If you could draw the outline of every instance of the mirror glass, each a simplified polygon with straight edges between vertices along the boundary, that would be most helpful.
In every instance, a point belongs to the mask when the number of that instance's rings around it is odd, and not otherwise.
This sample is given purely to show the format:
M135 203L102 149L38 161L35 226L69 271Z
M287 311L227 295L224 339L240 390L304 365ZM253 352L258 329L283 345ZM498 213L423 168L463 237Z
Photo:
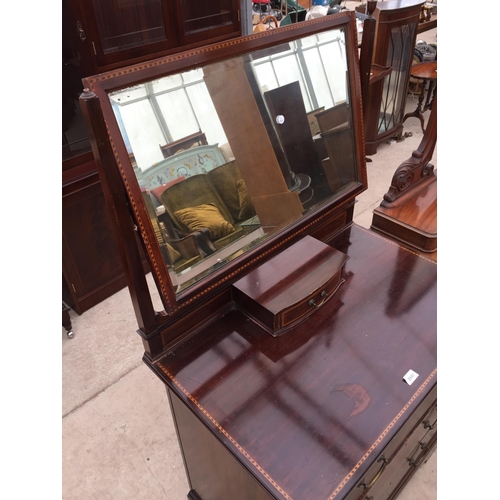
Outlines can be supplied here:
M110 100L142 192L161 251L175 289L179 293L209 274L349 189L359 181L349 91L345 32L343 28L308 36L300 39L110 93Z

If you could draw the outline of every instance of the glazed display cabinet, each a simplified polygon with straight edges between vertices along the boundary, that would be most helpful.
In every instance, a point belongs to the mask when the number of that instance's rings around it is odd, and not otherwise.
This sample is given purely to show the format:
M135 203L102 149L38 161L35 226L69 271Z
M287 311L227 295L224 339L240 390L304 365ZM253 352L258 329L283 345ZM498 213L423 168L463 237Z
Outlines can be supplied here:
M424 2L420 0L393 0L391 1L378 2L374 14L376 21L376 30L372 61L374 66L373 77L368 89L367 109L365 113L366 154L371 155L376 153L379 144L390 139L403 140L403 122L410 75L421 9ZM383 79L375 77L380 68L386 68L389 72Z

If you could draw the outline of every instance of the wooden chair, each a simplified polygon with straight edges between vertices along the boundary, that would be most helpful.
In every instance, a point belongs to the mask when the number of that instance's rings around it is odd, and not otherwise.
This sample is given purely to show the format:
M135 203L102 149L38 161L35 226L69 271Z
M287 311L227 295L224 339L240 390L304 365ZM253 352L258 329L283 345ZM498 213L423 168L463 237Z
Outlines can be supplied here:
M180 238L169 237L162 223L158 220L149 192L143 190L143 198L145 202L164 260L170 266L178 273L202 260L206 256L206 252L202 249L203 243L200 244L200 240L206 237L195 232Z
M218 210L223 219L233 226L234 230L221 237L215 237L210 234L210 228L205 228L200 230L204 235L208 236L208 240L205 240L206 246L202 247L206 254L210 254L236 240L244 234L243 229L233 217L223 200L211 182L206 174L198 174L187 178L183 181L169 187L162 193L161 198L163 204L177 232L183 236L187 236L193 232L191 228L183 222L178 212L184 209L192 209L205 205L214 205Z

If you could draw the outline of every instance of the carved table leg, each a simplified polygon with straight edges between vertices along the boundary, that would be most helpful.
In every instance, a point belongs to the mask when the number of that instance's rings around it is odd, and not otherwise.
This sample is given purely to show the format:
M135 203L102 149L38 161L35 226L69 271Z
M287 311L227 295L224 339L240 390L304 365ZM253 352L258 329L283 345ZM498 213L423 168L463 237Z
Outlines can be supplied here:
M429 85L426 102L424 106L424 112L432 108L436 91L437 86L435 80L430 80ZM432 95L432 100L431 97L431 93Z
M63 304L62 305L62 325L66 330L68 338L72 338L74 337L74 333L72 330L72 326L68 308Z

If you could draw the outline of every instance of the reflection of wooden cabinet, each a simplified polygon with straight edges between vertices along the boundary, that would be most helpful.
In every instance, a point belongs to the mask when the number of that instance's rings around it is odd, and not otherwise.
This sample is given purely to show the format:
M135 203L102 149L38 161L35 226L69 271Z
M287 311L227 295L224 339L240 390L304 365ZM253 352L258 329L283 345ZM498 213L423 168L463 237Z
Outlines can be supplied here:
M376 153L379 144L389 139L402 137L403 123L408 85L421 7L424 2L420 0L393 0L395 1L379 2L374 13L377 22L376 26L375 45L373 55L373 63L382 67L389 67L393 69L386 77L370 83L368 93L368 106L365 112L365 134L366 154L371 155Z

